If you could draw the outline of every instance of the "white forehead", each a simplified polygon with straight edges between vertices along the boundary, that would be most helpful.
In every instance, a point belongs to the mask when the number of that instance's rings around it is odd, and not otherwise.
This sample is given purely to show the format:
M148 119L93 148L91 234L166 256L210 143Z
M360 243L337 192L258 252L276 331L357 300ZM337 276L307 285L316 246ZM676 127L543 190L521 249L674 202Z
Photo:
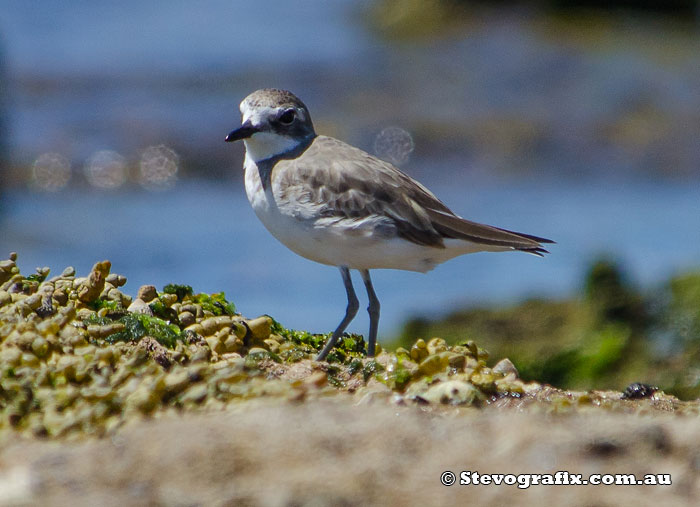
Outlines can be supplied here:
M281 107L257 106L252 106L245 100L241 103L239 108L242 116L242 120L244 123L249 121L253 125L260 125L267 122L269 118L277 116L282 108Z
M283 111L291 108L295 110L297 114L302 121L306 121L308 116L304 108L287 105L274 107L251 103L249 101L245 100L240 103L239 107L242 117L242 123L249 121L252 125L257 126L262 125L268 122L270 118L275 118Z

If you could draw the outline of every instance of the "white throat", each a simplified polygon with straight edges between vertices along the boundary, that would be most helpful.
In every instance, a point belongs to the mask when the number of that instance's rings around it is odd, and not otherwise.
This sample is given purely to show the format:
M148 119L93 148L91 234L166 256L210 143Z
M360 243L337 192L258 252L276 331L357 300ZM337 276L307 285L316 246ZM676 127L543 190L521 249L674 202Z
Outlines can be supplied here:
M244 140L247 156L256 162L287 152L297 147L302 141L302 140L269 132L258 132L249 138Z

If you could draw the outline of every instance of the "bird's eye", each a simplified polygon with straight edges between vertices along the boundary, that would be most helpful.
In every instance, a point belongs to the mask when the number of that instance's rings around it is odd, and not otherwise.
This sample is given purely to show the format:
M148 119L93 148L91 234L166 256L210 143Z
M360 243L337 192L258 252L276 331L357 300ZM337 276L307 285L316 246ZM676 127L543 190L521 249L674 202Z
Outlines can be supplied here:
M284 125L288 125L292 124L296 117L295 111L293 109L289 109L280 115L278 119L280 123Z

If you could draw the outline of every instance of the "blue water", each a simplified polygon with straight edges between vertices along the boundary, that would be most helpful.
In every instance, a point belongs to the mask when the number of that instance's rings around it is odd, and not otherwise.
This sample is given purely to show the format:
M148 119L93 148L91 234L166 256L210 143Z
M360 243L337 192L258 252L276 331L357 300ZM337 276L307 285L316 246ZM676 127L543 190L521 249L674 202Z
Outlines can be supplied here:
M346 297L337 270L299 258L277 243L259 224L242 193L240 150L222 142L224 135L239 123L237 104L248 92L263 86L282 86L297 92L310 106L317 129L372 151L374 137L386 126L398 125L413 134L416 150L405 170L421 179L458 213L467 218L555 239L551 255L543 259L519 253L477 254L455 259L426 274L378 271L373 276L382 303L381 336L392 336L406 318L416 315L436 316L465 304L517 301L528 296L568 296L577 292L586 268L594 257L605 252L620 260L635 282L651 288L675 272L700 266L700 143L697 34L664 24L615 19L587 30L585 22L571 30L529 11L496 9L448 37L396 44L368 28L368 2L260 1L108 0L4 0L0 6L0 100L5 103L3 140L11 170L0 174L0 188L9 186L0 203L0 257L16 250L24 273L48 264L55 273L72 264L84 275L96 260L111 259L117 272L128 276L127 292L134 295L141 284L187 283L199 291L225 291L245 315L271 314L289 326L317 331L331 331L343 313ZM133 172L145 146L166 144L180 154L180 182L168 192L149 192L129 183L119 192L89 190L80 174L85 163L97 150L117 150ZM32 162L46 151L58 152L73 164L70 187L57 194L26 191ZM368 318L363 311L349 329L365 333ZM192 175L219 178L208 182L193 180Z
M278 63L303 54L306 62L330 62L356 55L369 45L360 26L348 21L358 7L357 2L345 0L331 2L268 0L255 1L227 0L204 0L197 2L182 0L123 0L116 2L105 0L78 0L70 2L59 0L3 0L0 21L10 65L19 74L71 75L120 75L145 72L152 75L165 71L171 74L247 66L257 62Z
M221 173L228 167L230 149L221 138L239 122L238 102L254 89L273 86L291 89L309 105L318 130L369 149L382 128L397 125L415 136L416 151L433 160L446 155L477 162L488 172L514 173L556 168L556 174L593 175L678 175L700 179L699 75L700 57L698 32L666 23L611 16L597 21L583 18L569 26L540 12L502 6L480 16L478 8L462 29L432 39L397 42L372 29L370 2L346 0L332 2L272 0L256 1L108 0L4 0L0 5L0 99L7 104L6 133L9 159L16 165L14 181L22 179L21 171L45 151L58 152L80 167L98 150L115 150L133 163L147 145L168 144L188 162L182 168L192 174Z
M47 264L55 274L71 264L84 276L96 260L111 259L114 271L128 277L126 292L133 295L141 284L186 283L203 292L225 291L247 317L268 312L289 327L328 332L337 324L345 308L345 296L338 270L297 257L273 239L255 217L237 181L220 184L187 181L166 192L131 191L114 193L70 190L51 195L14 190L5 197L5 214L0 220L0 258L12 250L19 251L18 263L25 274ZM425 274L387 270L373 271L373 280L382 304L380 336L392 336L406 318L417 315L436 316L466 304L513 302L531 296L567 296L576 293L587 265L599 253L609 253L621 261L635 282L650 288L673 273L700 266L700 193L696 187L671 183L624 183L606 182L582 184L545 182L515 183L487 183L472 187L464 181L432 188L456 212L471 219L552 238L551 256L540 258L520 253L481 253L454 259ZM349 330L365 333L368 319L362 311ZM355 281L363 306L367 302L358 276Z

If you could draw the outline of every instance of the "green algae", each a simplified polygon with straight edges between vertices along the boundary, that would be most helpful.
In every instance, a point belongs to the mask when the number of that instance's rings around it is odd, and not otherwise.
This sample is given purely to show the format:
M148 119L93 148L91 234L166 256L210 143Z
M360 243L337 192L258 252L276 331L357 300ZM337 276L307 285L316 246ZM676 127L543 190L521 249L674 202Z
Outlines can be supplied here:
M33 282L40 283L44 281L47 277L49 273L48 269L46 272L41 273L37 273L29 275L25 278L26 282Z
M337 365L330 363L326 371L327 379L329 384L337 388L341 389L345 388L347 384L343 377L346 373L346 370Z
M286 328L276 320L270 317L272 322L271 327L271 332L286 341L290 341L299 347L288 350L283 356L287 361L295 362L307 355L316 355L322 348L333 333L318 334ZM347 364L360 357L364 357L366 348L364 337L358 334L344 334L326 358L326 362Z
M142 314L128 313L115 319L105 316L100 316L96 314L92 314L83 320L86 325L106 326L116 323L123 324L124 329L110 334L103 337L107 343L124 342L137 342L145 336L151 336L163 345L170 348L174 348L178 341L182 341L181 331L176 325L170 324L163 319Z
M97 325L102 326L110 324L114 321L108 317L104 316L99 316L96 312L83 319L83 322L88 325Z
M363 362L359 359L355 358L350 361L350 362L347 367L348 371L348 372L351 376L362 370L364 366Z
M119 341L128 342L137 342L145 336L151 336L163 345L170 348L174 348L177 342L181 340L180 331L178 327L159 318L141 314L135 314L131 313L124 316L116 321L124 324L125 329L110 335L105 339L109 343L114 343Z
M96 300L88 304L88 306L96 311L98 311L102 309L106 309L110 312L117 312L124 311L123 307L119 301L111 300L104 298L97 298Z
M193 301L201 305L204 311L208 311L217 316L225 315L229 315L231 316L236 315L236 308L234 304L226 300L224 291L219 293L209 294L200 293L192 297Z
M178 322L177 313L173 309L169 307L159 299L157 298L150 303L148 305L151 310L153 315L165 321L172 322Z
M368 360L364 365L362 369L362 375L365 382L367 382L371 378L376 377L385 370L384 366L375 360Z
M193 291L192 287L188 285L174 284L168 284L163 287L163 293L171 294L175 294L179 301L184 301L185 297L193 295Z
M405 391L406 387L414 380L418 379L420 375L415 367L411 368L406 368L403 363L402 357L397 356L395 363L391 364L385 369L385 373L382 379L384 383L394 390L401 392Z
M310 352L320 350L330 336L330 334L313 334L307 331L299 331L286 328L280 323L270 316L272 321L271 328L271 332L287 340L303 347Z
M255 348L250 350L248 354L245 357L244 364L247 369L251 370L260 369L262 361L271 360L278 363L282 362L281 358L276 354L264 349Z

